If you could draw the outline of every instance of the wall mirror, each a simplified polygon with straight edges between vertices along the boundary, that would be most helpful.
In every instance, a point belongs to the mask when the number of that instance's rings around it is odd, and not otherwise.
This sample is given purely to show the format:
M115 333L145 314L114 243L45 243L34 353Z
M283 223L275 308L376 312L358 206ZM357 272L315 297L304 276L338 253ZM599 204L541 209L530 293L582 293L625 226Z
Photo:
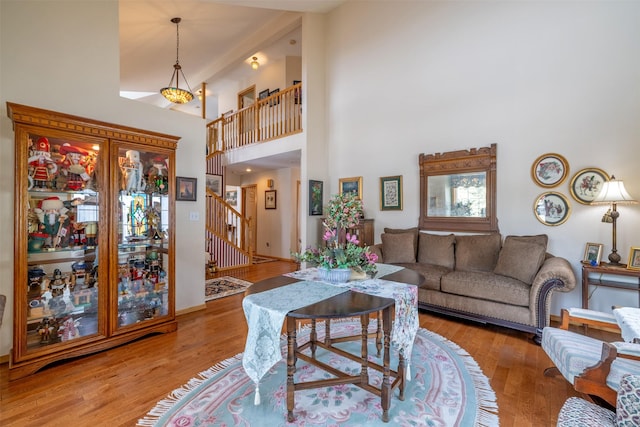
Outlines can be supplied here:
M496 212L496 143L486 147L432 154L423 154L419 155L420 179L420 215L419 228L427 230L460 231L478 232L491 232L498 231Z

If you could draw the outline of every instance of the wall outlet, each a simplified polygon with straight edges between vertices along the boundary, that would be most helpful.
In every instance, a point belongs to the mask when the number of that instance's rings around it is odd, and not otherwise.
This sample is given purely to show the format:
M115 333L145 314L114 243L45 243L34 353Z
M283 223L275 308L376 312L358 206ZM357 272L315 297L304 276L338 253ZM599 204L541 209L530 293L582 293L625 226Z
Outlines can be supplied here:
M199 212L195 211L191 211L189 216L189 220L192 221L198 221L199 219Z

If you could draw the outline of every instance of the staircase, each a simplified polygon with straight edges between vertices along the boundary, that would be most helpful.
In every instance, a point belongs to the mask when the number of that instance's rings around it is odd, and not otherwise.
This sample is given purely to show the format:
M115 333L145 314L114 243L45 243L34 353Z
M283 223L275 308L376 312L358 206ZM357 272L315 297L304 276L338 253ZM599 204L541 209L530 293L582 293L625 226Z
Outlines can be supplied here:
M251 265L253 253L252 249L254 238L251 234L250 221L244 217L221 197L207 188L205 212L206 217L205 230L205 249L208 254L207 275L218 271ZM219 150L210 150L207 156L207 174L214 174L223 176L221 188L225 188L224 176L225 172L221 160L223 152Z
M258 100L253 104L237 111L224 114L217 119L207 124L207 150L206 173L223 176L221 187L226 188L225 167L221 164L225 150L236 149L249 145L278 139L302 132L302 83L297 83L279 92ZM251 233L250 220L245 218L221 197L207 189L206 200L206 251L209 255L207 273L251 265L255 238Z

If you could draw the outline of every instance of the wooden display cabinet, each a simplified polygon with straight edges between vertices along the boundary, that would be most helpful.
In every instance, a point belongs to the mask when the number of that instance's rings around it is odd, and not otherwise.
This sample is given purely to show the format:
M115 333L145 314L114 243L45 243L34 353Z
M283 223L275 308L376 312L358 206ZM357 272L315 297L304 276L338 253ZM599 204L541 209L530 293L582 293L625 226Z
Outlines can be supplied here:
M176 331L177 325L175 318L174 247L175 153L178 137L135 129L7 102L8 114L14 125L15 141L14 332L9 374L11 380L29 375L52 362L96 352L134 340L148 334Z

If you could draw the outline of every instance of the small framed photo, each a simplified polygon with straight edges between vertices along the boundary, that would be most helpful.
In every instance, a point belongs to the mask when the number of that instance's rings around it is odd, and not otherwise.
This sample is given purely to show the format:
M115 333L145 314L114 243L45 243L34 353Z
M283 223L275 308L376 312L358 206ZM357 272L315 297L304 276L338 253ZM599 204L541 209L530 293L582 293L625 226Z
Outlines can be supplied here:
M600 265L603 248L603 244L597 243L587 243L585 249L584 257L582 262L594 266Z
M232 190L234 191L226 191L225 199L228 204L232 206L237 206L237 199L238 195L237 194L237 190Z
M309 216L316 216L323 215L323 181L309 180Z
M222 197L222 175L206 174L206 188L213 192L220 197Z
M627 266L628 269L640 270L640 247L631 247Z
M197 178L176 177L176 186L177 190L176 201L196 201Z
M396 176L380 177L380 210L403 210L402 201L402 175Z
M339 194L342 195L346 193L354 193L358 198L362 199L362 177L343 178L339 179Z
M554 187L562 183L568 175L569 171L569 166L567 160L561 155L553 153L548 153L537 158L534 162L532 166L531 172L533 180L540 186L549 188Z
M277 205L277 190L266 190L265 193L265 209L276 209Z
M259 92L259 100L261 100L265 99L269 96L270 92L269 89L266 89Z
M597 197L605 182L609 181L609 175L603 170L596 168L587 168L581 170L575 174L570 183L570 194L576 201L582 204L588 205Z
M551 191L539 195L534 204L534 214L539 221L545 225L550 226L557 226L563 224L569 217L571 209L569 202L563 194Z

